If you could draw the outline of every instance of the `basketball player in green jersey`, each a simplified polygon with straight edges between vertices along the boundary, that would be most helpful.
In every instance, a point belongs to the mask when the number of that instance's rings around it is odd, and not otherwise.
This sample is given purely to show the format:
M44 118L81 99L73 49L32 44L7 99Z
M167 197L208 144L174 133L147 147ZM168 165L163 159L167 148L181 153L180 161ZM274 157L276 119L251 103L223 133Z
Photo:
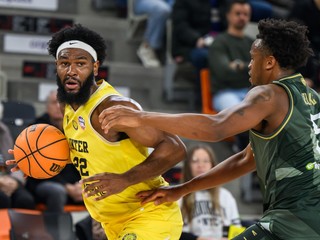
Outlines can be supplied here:
M317 92L309 88L301 74L294 72L297 68L306 63L307 58L312 54L306 34L307 30L305 26L301 26L294 22L270 19L260 21L258 25L259 33L251 48L251 61L249 65L250 81L253 87L248 93L243 102L236 106L225 110L215 115L191 114L170 114L132 111L126 108L114 107L103 112L99 117L105 132L116 126L129 127L137 127L141 125L148 125L187 138L204 141L218 141L245 131L250 130L250 143L244 150L228 158L209 172L180 185L139 193L143 203L154 201L156 205L166 202L174 201L191 192L211 188L235 179L257 169L263 195L264 214L259 221L234 239L239 240L262 240L271 239L300 240L304 239L313 240L320 239L320 229L319 224L320 212L320 101Z
M84 190L91 194L83 197L86 207L92 217L102 224L108 239L117 240L178 240L182 230L182 219L178 203L169 203L162 206L155 206L152 202L142 207L139 199L136 195L139 191L148 190L168 185L160 175L182 160L185 155L185 146L178 137L147 126L135 128L114 128L106 134L102 129L98 119L99 114L105 109L115 105L125 105L141 111L140 106L133 100L122 96L110 85L105 81L95 81L98 69L105 57L106 46L102 37L98 34L80 25L63 28L52 36L48 46L49 53L56 58L58 97L64 114L63 129L70 146L70 159L80 173ZM150 155L147 147L154 148Z

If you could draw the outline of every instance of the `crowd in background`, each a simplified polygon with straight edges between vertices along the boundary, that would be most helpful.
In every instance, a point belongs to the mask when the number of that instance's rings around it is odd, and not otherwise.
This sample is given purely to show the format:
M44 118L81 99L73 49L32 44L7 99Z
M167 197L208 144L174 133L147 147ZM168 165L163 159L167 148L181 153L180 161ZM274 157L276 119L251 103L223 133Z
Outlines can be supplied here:
M194 88L197 96L195 100L197 104L201 104L200 97L200 70L206 68L210 69L213 98L212 102L216 110L220 111L237 103L243 99L249 88L248 65L250 61L249 51L253 40L244 34L244 30L249 22L256 22L264 18L277 18L290 19L301 22L309 27L309 38L315 55L308 59L307 66L300 69L308 84L319 91L320 82L320 0L306 0L302 1L292 0L236 0L232 1L214 0L177 0L173 1L159 0L133 0L135 14L148 14L148 20L143 39L137 50L137 54L144 67L159 67L163 64L158 55L166 46L165 37L167 20L171 19L172 29L171 57L178 66L189 62L195 71ZM71 164L56 177L46 180L40 180L29 178L24 179L21 173L10 173L10 169L4 167L3 160L12 158L6 151L13 146L13 140L7 126L0 121L0 174L0 208L18 208L35 209L38 203L44 203L47 207L47 211L62 212L65 204L83 204L80 186L78 182L81 177ZM181 239L202 239L198 237L208 237L203 233L213 233L218 238L224 237L222 229L232 224L241 225L236 201L229 191L222 187L189 195L180 201L185 224ZM208 170L216 165L216 159L211 148L205 145L201 145L190 148L182 170L182 181L186 181ZM51 124L62 130L62 115L55 97L56 93L52 92L48 97L46 104L46 112L33 122ZM247 143L247 135L239 136L237 148L242 149ZM208 208L205 215L199 211L201 204L205 204ZM125 9L126 1L119 1L121 8ZM0 103L0 120L3 107ZM199 214L195 217L195 211ZM200 225L207 221L207 224Z

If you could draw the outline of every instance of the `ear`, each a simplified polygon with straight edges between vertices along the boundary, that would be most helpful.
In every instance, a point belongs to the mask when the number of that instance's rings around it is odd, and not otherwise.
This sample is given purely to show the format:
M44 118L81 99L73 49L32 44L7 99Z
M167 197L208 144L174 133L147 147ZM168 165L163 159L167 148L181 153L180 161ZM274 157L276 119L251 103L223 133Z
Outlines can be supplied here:
M98 70L100 66L100 62L97 60L98 61L94 62L93 67L94 76L97 76L98 74Z
M266 70L270 70L274 68L277 62L275 58L273 57L275 56L267 56L265 60L266 66Z

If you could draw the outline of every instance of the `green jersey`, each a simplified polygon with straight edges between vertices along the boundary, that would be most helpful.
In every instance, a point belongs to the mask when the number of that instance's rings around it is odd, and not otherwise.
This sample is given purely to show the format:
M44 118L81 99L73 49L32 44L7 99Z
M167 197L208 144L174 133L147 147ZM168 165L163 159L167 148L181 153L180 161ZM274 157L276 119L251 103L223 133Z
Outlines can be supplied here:
M307 86L301 74L297 74L272 82L283 87L287 92L289 100L289 110L281 125L271 135L264 135L251 129L250 134L250 141L256 162L257 172L262 190L265 211L260 223L278 237L282 239L320 239L320 137L320 100L318 94L312 89Z

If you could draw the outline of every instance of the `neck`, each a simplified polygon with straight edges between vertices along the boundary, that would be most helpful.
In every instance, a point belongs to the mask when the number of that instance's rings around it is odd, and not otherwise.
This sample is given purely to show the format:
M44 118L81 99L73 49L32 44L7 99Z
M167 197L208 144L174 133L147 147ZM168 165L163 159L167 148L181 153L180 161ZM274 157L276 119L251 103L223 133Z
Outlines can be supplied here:
M284 78L294 74L296 72L293 70L283 70L279 72L275 75L274 79L276 80Z
M92 95L99 87L96 83L95 81L94 83L91 87L90 92L90 96L88 100L90 99ZM69 105L76 111L76 110L82 105L77 103L73 103Z

